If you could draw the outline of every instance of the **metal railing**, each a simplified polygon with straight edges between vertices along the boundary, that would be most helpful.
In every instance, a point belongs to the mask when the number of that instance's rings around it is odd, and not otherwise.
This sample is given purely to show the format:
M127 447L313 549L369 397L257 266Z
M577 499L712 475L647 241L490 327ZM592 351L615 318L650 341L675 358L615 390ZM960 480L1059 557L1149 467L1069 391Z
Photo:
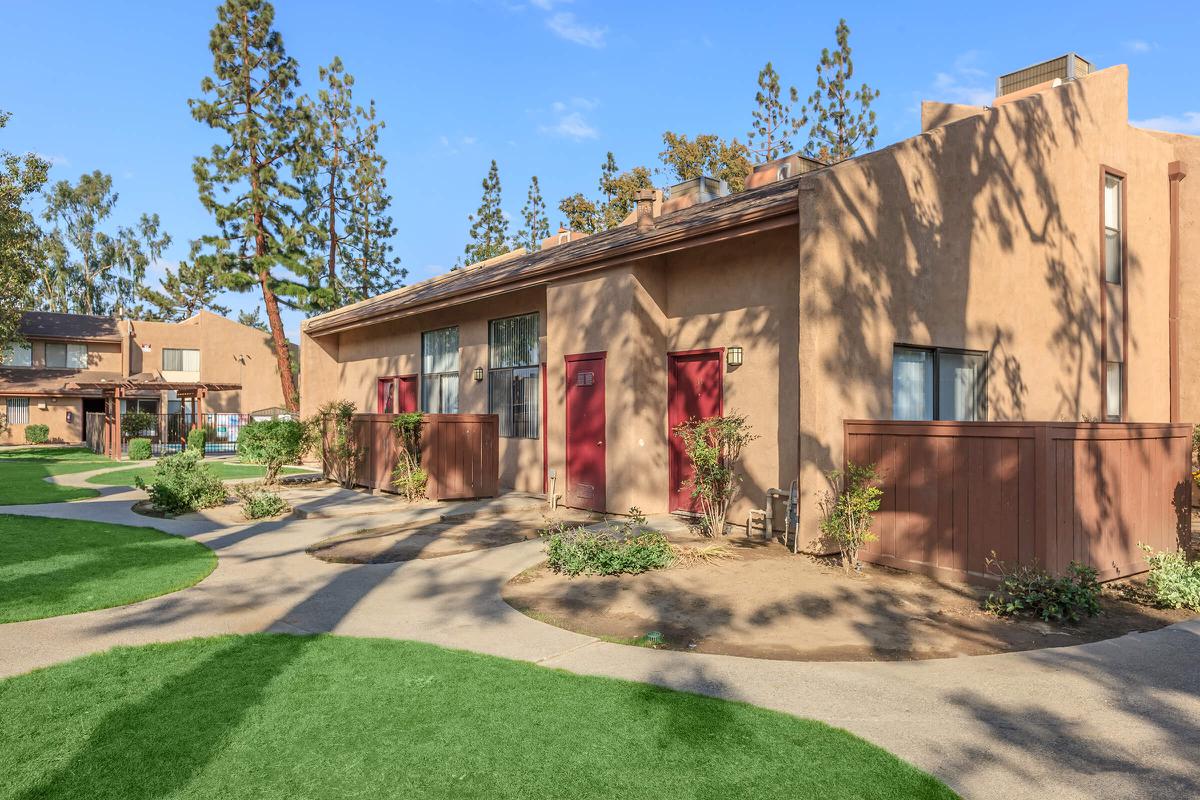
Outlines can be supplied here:
M121 448L124 453L131 438L144 438L150 440L152 455L159 456L179 452L186 447L188 433L198 426L206 431L205 453L214 455L236 453L238 435L241 429L252 421L251 414L214 412L195 415L188 412L141 415L148 418L148 423L140 429L131 429L126 421L133 415L126 415L123 419L121 438ZM107 444L109 427L113 422L112 417L94 412L88 415L88 446L96 452L103 452Z

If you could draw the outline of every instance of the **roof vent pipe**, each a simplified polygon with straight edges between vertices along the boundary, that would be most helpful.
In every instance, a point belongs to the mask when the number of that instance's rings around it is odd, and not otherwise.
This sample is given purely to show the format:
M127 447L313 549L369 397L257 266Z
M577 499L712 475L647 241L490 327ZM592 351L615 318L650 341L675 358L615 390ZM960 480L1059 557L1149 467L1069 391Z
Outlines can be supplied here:
M642 189L637 192L635 199L636 203L636 217L637 227L639 231L648 231L654 227L653 207L656 196L656 192L652 189Z

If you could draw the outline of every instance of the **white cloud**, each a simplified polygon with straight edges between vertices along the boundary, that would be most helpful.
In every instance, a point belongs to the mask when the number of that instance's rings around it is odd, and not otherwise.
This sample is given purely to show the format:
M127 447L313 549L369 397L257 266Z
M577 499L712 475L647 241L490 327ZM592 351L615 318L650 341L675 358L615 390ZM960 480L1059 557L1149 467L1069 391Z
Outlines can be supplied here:
M552 14L546 21L547 27L558 36L563 39L580 45L598 49L604 47L607 31L606 27L588 25L579 21L572 12L564 12L560 11Z
M34 154L52 166L69 166L70 162L68 158L62 155L56 155L38 152Z
M573 0L531 0L531 5L544 11L551 11L558 5L569 4Z
M597 138L599 134L598 130L586 120L580 112L571 112L559 118L554 125L542 126L538 129L544 133L548 133L569 138L576 140L593 139Z
M1175 115L1165 115L1132 121L1131 124L1137 127L1185 134L1200 135L1200 112L1193 111Z
M933 90L937 93L936 99L971 105L988 105L994 98L994 89L988 87L980 82L982 75L973 75L957 70L954 74L942 72L936 74L933 86Z
M477 138L473 136L465 136L461 138L462 145L469 146L476 144Z
M1123 43L1125 48L1131 52L1136 53L1146 53L1156 48L1156 45L1147 41L1138 39L1130 40Z

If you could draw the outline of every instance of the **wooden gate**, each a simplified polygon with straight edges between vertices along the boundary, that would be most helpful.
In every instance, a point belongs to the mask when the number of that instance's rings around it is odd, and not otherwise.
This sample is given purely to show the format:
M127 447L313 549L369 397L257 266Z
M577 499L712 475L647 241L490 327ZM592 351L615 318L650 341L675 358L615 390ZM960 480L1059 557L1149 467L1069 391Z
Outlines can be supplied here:
M426 497L435 500L493 497L499 495L498 416L490 414L428 414L423 417L421 440L421 462L428 476ZM356 484L394 493L391 476L398 458L396 437L392 429L393 414L356 414L352 419L354 440L360 447L355 473Z
M1063 572L1072 560L1092 565L1104 581L1146 570L1138 541L1160 550L1174 550L1190 541L1191 464L1191 425L1098 423L845 421L845 459L858 464L875 463L882 475L883 500L872 527L878 539L864 548L863 560L953 578L987 578L986 560L993 552L1009 565L1037 562L1052 572Z

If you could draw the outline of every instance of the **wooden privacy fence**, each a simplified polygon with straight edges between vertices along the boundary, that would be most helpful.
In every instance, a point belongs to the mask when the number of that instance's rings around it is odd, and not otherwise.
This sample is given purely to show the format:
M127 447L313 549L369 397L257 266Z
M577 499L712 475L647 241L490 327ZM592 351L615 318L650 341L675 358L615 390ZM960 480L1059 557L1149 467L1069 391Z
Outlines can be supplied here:
M436 500L493 497L499 495L498 416L491 414L428 414L423 417L421 436L421 463L428 476L426 497ZM355 471L355 482L360 485L393 493L392 474L398 459L398 440L391 426L396 414L355 414L352 419L354 441L360 448Z
M975 579L987 578L986 560L992 552L1009 565L1037 562L1052 572L1062 572L1073 559L1096 567L1102 580L1122 577L1146 569L1138 541L1164 551L1186 546L1190 538L1191 466L1191 425L1181 424L1133 424L1113 423L845 421L845 459L857 464L876 464L882 475L883 499L872 528L879 539L863 549L863 560L944 577Z

